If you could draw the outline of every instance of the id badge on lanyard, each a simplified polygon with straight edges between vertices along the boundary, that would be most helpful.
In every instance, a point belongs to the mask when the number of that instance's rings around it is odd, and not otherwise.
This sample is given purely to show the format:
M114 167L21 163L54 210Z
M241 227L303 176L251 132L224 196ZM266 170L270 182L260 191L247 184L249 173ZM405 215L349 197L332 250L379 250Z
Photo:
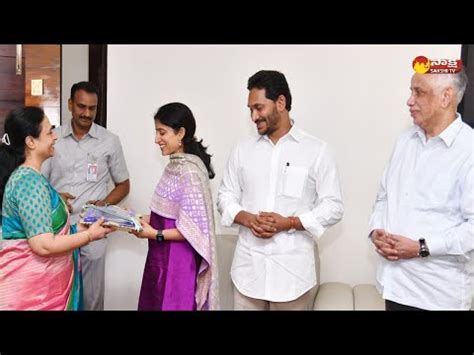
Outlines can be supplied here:
M93 155L89 154L88 155L87 173L86 180L89 182L96 182L98 179L98 167L97 160Z

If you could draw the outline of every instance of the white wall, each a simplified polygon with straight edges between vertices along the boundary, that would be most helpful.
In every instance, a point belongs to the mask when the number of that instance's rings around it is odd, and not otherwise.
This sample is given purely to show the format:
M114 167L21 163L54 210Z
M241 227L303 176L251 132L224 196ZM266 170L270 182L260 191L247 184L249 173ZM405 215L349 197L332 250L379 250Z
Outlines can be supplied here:
M319 241L321 254L321 282L336 281L352 284L374 283L375 253L367 238L367 223L383 168L388 159L395 140L400 132L411 125L406 102L408 98L413 59L420 54L432 58L460 58L460 45L440 46L385 46L381 45L365 46L320 45L307 46L221 45L215 46L116 45L108 47L108 128L120 136L131 175L131 192L124 204L146 213L151 195L167 161L154 144L154 125L153 116L159 106L172 101L181 101L191 108L198 122L197 136L202 137L212 153L216 176L212 183L214 200L231 147L249 133L256 131L247 108L247 79L259 69L276 69L286 74L293 97L291 116L308 132L329 142L339 167L344 197L345 213L343 220L324 235ZM124 233L109 238L106 278L106 309L136 309L139 290L148 243ZM225 232L219 225L220 217L216 210L218 233Z
M66 45L62 44L62 52L61 69L62 73L61 82L61 122L64 123L70 120L71 116L68 110L68 101L70 94L70 90L73 84L80 81L87 81L89 76L88 45Z

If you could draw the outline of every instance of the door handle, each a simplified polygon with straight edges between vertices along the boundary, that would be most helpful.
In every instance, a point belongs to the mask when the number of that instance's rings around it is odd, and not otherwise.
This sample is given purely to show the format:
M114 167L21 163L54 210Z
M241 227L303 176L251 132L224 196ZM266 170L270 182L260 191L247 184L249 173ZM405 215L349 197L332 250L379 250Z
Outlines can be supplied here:
M22 75L22 46L21 44L17 44L16 47L16 75Z

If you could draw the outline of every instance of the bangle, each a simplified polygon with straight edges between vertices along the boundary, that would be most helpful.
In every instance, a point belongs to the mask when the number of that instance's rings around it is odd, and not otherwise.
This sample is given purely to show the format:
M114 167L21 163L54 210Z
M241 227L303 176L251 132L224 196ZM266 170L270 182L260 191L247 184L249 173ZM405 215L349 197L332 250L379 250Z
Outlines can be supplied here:
M297 222L296 217L290 216L288 218L290 221L290 227L287 232L290 234L296 232Z
M91 232L87 230L86 232L89 242L89 243L93 241L92 238L92 234L90 233Z

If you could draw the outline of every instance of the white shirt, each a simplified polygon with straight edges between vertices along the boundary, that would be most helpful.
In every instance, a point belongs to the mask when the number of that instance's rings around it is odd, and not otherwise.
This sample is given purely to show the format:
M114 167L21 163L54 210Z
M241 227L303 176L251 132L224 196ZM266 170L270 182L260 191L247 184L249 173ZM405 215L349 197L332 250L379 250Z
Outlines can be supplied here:
M431 254L425 258L421 257L396 261L388 261L382 258L377 273L377 286L384 298L402 304L425 309L437 310L446 309L469 309L472 297L473 278L472 263L474 244L474 160L473 156L474 144L474 130L462 122L460 114L439 136L427 140L423 130L416 125L401 135L397 142L390 161L384 172L381 184L370 220L369 229L382 228L391 233L398 234L414 240L424 237Z
M335 161L328 152L326 143L309 135L294 125L289 132L274 145L267 136L258 136L240 143L234 149L230 156L218 194L218 209L222 215L221 224L230 227L234 222L235 216L242 210L256 214L260 211L275 212L284 216L298 216L306 231L297 231L293 233L281 232L268 239L256 238L248 228L240 226L239 236L231 269L231 277L239 292L249 297L277 302L293 301L317 284L314 255L314 239L320 237L328 227L336 223L342 218L343 208L339 180Z

